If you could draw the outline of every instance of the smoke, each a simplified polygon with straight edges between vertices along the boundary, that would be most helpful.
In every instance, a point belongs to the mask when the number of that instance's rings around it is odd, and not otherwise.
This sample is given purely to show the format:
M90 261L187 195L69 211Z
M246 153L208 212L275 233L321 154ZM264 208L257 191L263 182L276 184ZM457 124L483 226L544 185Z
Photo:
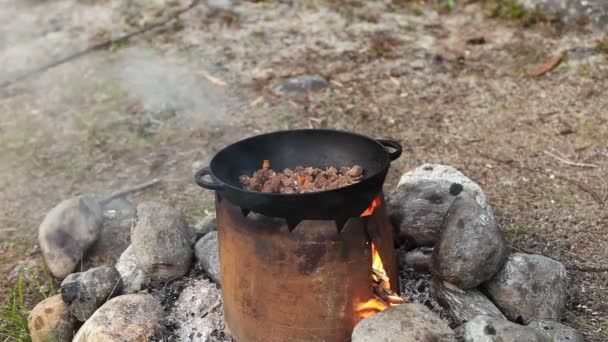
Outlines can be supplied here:
M69 122L69 111L82 111L81 107L84 103L95 113L88 98L109 92L114 95L125 92L131 101L139 102L145 111L154 114L168 113L187 124L221 124L226 122L226 108L228 100L223 87L210 83L204 76L204 72L217 75L203 60L157 52L151 48L132 47L112 52L99 51L57 67L18 84L21 95L30 94L31 107L39 107L41 112L57 114L57 121L64 124ZM27 72L85 49L95 43L91 39L99 32L109 32L111 36L118 36L114 30L130 30L115 23L122 22L125 9L135 5L131 2L109 1L92 1L80 2L73 0L0 0L0 83L11 80ZM166 5L164 0L156 0L143 3L146 8ZM107 87L114 87L118 91L108 91ZM44 121L44 115L38 115L37 119ZM167 115L163 117L154 119L165 120ZM108 111L119 110L108 107Z
M94 32L110 26L112 22L113 9L109 7L79 4L74 0L56 1L28 0L0 0L0 60L0 82L8 80L25 72L85 48Z
M204 63L191 61L174 56L164 56L154 51L140 48L131 48L122 52L114 72L118 74L123 88L130 96L137 99L146 111L152 112L173 111L186 115L188 120L204 121L217 123L223 121L225 117L227 98L223 88L208 81L203 75L206 69Z

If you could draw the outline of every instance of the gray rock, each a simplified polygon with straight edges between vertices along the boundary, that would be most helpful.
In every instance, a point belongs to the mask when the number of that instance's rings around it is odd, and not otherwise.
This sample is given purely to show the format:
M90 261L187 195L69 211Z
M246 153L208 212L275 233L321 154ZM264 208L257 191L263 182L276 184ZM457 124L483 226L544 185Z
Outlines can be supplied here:
M85 252L97 238L102 224L102 209L98 202L92 197L83 195L65 200L49 211L39 227L38 238L43 257L52 275L59 279L63 279L75 269Z
M510 320L526 324L539 319L545 319L559 321L566 303L568 283L567 272L565 266L559 262L540 255L514 253L509 256L508 260L494 278L484 284L485 291L490 298L505 315Z
M324 79L318 76L312 76L307 75L291 78L278 85L275 89L276 92L294 95L300 95L315 91L318 91L329 87L329 83Z
M534 328L538 330L553 342L584 342L584 337L575 330L567 326L557 322L545 320L538 321L534 321L527 326Z
M417 246L432 246L439 240L442 230L442 223L449 207L452 202L460 192L454 191L450 192L450 188L458 189L459 184L441 180L422 180L415 183L405 183L392 192L389 198L388 205L390 214L390 218L396 228L398 226L398 238L401 240L410 240Z
M191 232L181 212L170 207L159 204L147 202L139 204L137 208L137 222L131 232L131 239L137 262L138 267L146 273L151 279L166 280L186 274L190 267L192 257Z
M431 287L431 292L436 301L444 308L452 323L457 326L467 322L480 315L485 315L500 319L507 319L500 311L486 296L476 289L463 290L451 284L443 282L435 278Z
M88 256L105 264L114 264L130 244L130 231L135 221L136 207L129 201L123 198L117 198L103 205L103 223L98 238L91 248Z
M199 221L193 228L195 242L207 234L218 229L216 215L212 214Z
M78 320L82 322L86 321L98 308L110 298L119 294L122 289L122 280L119 272L114 267L108 266L101 266L84 272L74 273L65 278L61 285L61 295L64 302L69 305L71 314Z
M457 197L450 206L444 225L444 231L439 242L435 247L432 258L432 272L443 280L455 285L463 289L474 288L493 277L507 260L509 253L509 247L501 230L497 227L494 217L480 206L472 197L465 193Z
M206 0L206 4L210 9L215 10L229 10L233 8L234 6L233 2L230 0Z
M481 188L475 183L454 168L446 165L424 164L413 171L406 173L401 177L398 187L390 194L388 204L391 220L398 229L398 235L400 239L412 240L418 246L432 246L439 240L442 230L442 223L453 200L462 192L467 193L475 198L481 207L491 216L492 211Z
M69 309L62 299L60 295L55 295L44 300L36 305L29 314L28 321L28 328L32 342L67 341L71 341L74 331L74 319L71 317Z
M404 256L403 263L414 270L420 272L429 272L431 265L431 260L433 248L425 247L420 247L406 253Z
M426 64L424 60L420 59L416 59L410 63L410 67L414 70L422 70L425 68Z
M193 282L186 286L180 295L167 320L173 325L177 326L172 340L181 341L220 341L229 340L223 317L223 310L221 296L221 292L216 285L205 279L191 281ZM192 336L196 336L195 340Z
M218 238L218 234L216 230L206 235L197 242L194 248L196 257L203 268L213 281L221 285Z
M574 22L579 22L584 19L589 19L593 26L598 29L604 29L608 27L608 3L604 0L518 0L526 9L533 10L538 10L542 12L547 16L552 17L567 23Z
M473 196L480 206L487 210L491 211L491 207L487 201L487 197L481 187L452 166L437 164L423 164L415 169L414 171L404 173L400 179L398 186L408 183L414 183L420 180L441 180L462 185L464 192L468 193Z
M542 334L535 329L510 322L506 320L494 318L495 317L481 315L476 317L472 320L455 329L456 336L459 341L468 342L551 342L547 339Z
M164 315L162 305L153 297L146 294L129 294L114 298L106 303L100 308L95 313L89 320L87 320L74 337L73 342L115 342L138 341L148 341L155 333L161 329L161 321Z
M362 320L356 326L352 335L352 342L375 342L379 341L390 342L447 341L455 341L454 333L445 322L429 310L426 306L419 304L406 303L392 307Z
M129 246L122 254L115 266L122 278L123 282L123 288L122 293L127 294L136 293L147 286L150 282L150 280L142 270L138 268L135 253L132 246Z

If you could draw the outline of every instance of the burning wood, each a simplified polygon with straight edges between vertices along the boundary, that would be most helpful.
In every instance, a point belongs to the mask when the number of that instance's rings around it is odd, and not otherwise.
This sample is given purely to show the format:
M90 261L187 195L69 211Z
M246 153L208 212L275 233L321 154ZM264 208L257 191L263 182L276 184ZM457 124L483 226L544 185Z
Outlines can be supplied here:
M387 275L379 253L374 242L371 243L372 259L372 272L371 276L372 280L372 290L376 298L374 298L367 302L359 306L359 310L362 316L363 317L367 317L374 313L382 311L392 306L404 303L408 301L406 298L400 296L390 289L390 279ZM373 202L370 206L372 212L375 207Z
M270 168L270 161L264 160L262 169L256 171L251 177L244 175L240 177L240 181L244 189L249 190L274 193L304 193L321 191L334 189L357 183L361 181L363 177L363 168L357 165L350 167L341 167L339 170L331 166L324 169L309 167L297 166L293 170L288 168L279 173Z
M375 284L373 287L373 291L376 296L383 301L389 305L387 306L392 306L404 303L406 300L402 297L398 295L393 291L381 285Z
M380 283L381 281L388 282L390 280L384 271L380 271L375 269L372 269L372 277L376 283Z

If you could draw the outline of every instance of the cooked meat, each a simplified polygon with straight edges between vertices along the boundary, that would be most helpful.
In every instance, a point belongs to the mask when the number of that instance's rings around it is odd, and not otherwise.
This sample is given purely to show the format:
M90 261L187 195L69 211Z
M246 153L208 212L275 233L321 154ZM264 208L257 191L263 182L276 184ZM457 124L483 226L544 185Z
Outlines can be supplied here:
M288 168L280 172L276 172L264 163L265 167L254 172L252 176L242 175L239 179L244 189L248 190L272 193L299 193L316 192L334 189L357 183L361 181L364 171L362 167L357 165L350 167L341 167L339 170L331 166L324 169L310 167L296 166L293 170Z

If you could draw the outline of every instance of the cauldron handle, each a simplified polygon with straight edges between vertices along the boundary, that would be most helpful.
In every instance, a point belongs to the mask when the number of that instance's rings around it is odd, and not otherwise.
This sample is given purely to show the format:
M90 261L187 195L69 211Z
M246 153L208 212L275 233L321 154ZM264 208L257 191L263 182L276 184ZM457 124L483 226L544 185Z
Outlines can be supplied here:
M222 185L214 182L209 182L204 180L203 178L208 175L210 176L213 181L215 181L215 179L211 174L210 169L209 167L205 167L195 173L194 179L195 181L200 187L211 190L220 190L222 189Z
M387 150L388 152L388 148L392 148L392 149L396 150L392 152L389 151L389 157L390 161L393 161L400 157L402 153L403 149L401 145L397 142L392 140L382 139L376 139L379 143L383 145Z

